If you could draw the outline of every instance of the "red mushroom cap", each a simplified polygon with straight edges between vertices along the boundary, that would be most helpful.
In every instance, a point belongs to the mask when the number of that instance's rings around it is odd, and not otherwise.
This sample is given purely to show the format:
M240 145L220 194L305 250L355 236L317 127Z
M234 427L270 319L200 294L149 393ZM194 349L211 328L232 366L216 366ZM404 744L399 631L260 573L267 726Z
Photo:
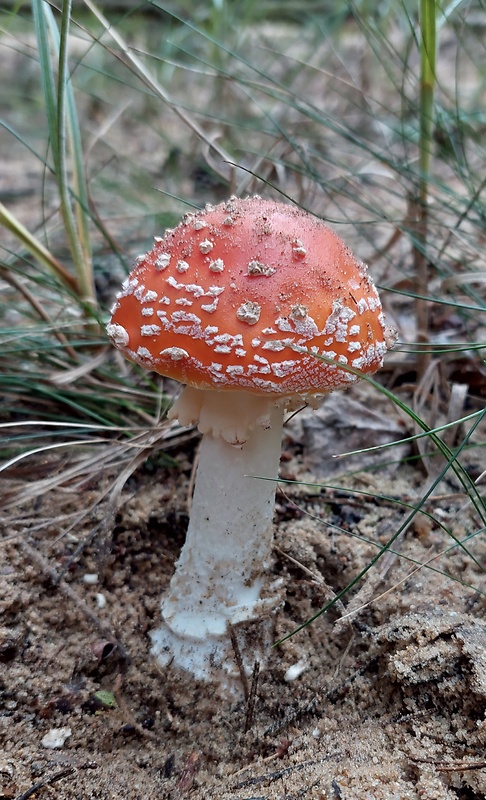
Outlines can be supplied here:
M357 380L353 373L315 357L320 355L364 373L373 373L380 368L388 343L380 299L364 265L356 259L335 233L316 218L296 207L255 197L242 200L233 197L227 202L187 215L177 227L156 240L153 249L139 260L118 294L107 331L114 345L136 363L196 388L223 390L238 390L276 396L305 396L326 392Z

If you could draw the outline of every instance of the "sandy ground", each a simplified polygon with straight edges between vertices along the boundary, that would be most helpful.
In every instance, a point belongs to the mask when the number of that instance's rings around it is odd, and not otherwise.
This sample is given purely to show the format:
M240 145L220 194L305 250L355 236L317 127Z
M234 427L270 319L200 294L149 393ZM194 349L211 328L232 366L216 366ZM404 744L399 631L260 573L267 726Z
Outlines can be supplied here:
M159 599L169 579L187 524L187 494L196 438L171 453L177 464L166 469L161 458L149 461L128 481L113 529L103 530L103 507L68 535L62 535L62 514L88 507L99 490L94 481L80 494L67 488L39 497L22 535L5 527L0 578L0 785L3 798L39 797L74 798L208 798L252 800L295 798L362 800L482 798L486 793L484 750L486 731L486 628L483 598L472 588L481 586L480 562L484 563L484 536L468 544L468 555L456 548L441 556L453 543L438 521L460 539L478 528L474 510L461 493L444 481L424 509L433 516L418 515L395 546L400 555L384 557L337 606L271 652L254 686L255 704L246 702L241 686L228 696L217 686L193 683L186 675L159 668L151 657L148 633L157 623ZM401 464L340 480L340 489L283 483L277 495L274 565L269 580L283 578L282 605L274 619L274 641L295 629L356 575L406 518L408 510L394 500L412 503L423 495L425 478L420 467ZM282 450L281 477L318 480L331 463L316 454L316 434L328 431L326 406L319 413L296 418L287 429ZM57 586L52 582L82 538L99 531ZM253 631L235 630L236 638L250 662ZM342 610L370 603L349 621L336 624ZM367 386L350 399L365 412ZM363 490L380 495L368 498L354 492Z

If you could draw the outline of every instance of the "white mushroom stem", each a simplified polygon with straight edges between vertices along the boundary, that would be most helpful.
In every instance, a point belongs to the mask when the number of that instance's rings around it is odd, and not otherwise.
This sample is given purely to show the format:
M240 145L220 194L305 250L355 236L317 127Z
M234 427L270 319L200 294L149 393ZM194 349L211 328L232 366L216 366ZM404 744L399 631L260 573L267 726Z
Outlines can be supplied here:
M214 675L213 666L218 665L230 672L236 672L228 630L230 625L259 617L264 603L261 599L265 570L268 565L272 547L275 480L278 474L283 418L283 409L272 404L267 426L251 432L246 442L240 448L230 444L220 436L204 435L200 451L190 522L185 543L166 597L162 601L163 627L152 632L153 652L162 664L171 663L192 673L196 678L211 679Z

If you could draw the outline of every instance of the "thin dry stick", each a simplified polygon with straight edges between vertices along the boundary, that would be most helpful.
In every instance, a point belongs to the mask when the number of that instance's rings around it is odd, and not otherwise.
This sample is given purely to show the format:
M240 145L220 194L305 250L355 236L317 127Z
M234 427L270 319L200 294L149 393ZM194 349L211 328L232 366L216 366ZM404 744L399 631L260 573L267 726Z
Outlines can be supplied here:
M417 354L417 377L421 381L429 366L431 355L430 350L426 346L429 342L429 306L430 302L427 296L429 289L429 268L425 250L427 241L428 211L426 203L426 197L412 203L415 228L414 232L415 240L413 247L413 267L415 279L415 289L417 296L415 302L415 310L417 330L417 342L419 346Z
M121 492L126 482L138 466L144 462L147 456L147 451L150 451L153 445L151 437L141 451L137 453L128 465L106 489L97 497L96 502L90 507L94 510L95 506L100 504L103 498L108 496L108 510L103 519L83 540L65 564L62 571L58 574L57 582L61 581L64 575L86 547L102 532L106 533L108 529L112 529L116 512L119 506L119 500Z
M91 610L87 605L64 580L60 580L56 572L36 549L24 541L20 541L19 545L24 551L28 558L32 560L53 585L56 585L63 595L71 601L78 609L93 625L105 639L113 643L119 651L122 656L129 664L131 660L124 646L121 642L112 632Z
M429 565L438 558L447 553L450 548L447 548L421 564L412 570L403 578L380 594L368 600L363 604L348 611L339 621L340 622L350 618L371 605L371 604L383 599L388 595L393 592L401 585L405 583L418 572L423 568ZM394 553L396 557L398 554Z
M346 611L346 607L340 598L336 600L336 595L332 588L327 584L321 575L312 571L296 559L275 545L274 550L282 556L298 567L316 583L326 591L326 596L330 599L335 600L336 607L343 615Z
M335 632L339 634L342 630L343 622L354 624L354 620L350 618L358 609L354 609L354 606L360 603L363 596L372 592L377 584L382 581L393 563L397 554L391 550L387 555L382 558L382 566L380 571L373 577L369 575L364 585L350 602L347 609L341 600L336 601L335 604L341 613L341 618L335 622ZM323 587L327 590L330 599L335 600L335 594L322 578L319 580L315 574L296 561L298 565ZM307 511L303 512L310 518L314 519L321 523L326 521ZM299 506L281 490L283 495L299 509ZM292 557L282 553L284 555L292 561ZM403 538L404 530L399 538Z
M191 516L192 502L195 485L197 469L199 461L200 446L198 446L195 453L191 471L187 493L186 503L187 511L189 517Z
M415 763L425 764L434 766L439 771L449 772L482 769L486 768L486 761L474 761L460 760L455 762L445 763L444 761L421 758L409 757L409 760Z
M111 38L120 49L123 55L142 82L151 89L158 98L168 105L172 111L190 130L225 162L231 162L230 158L226 151L218 144L217 140L208 135L200 125L185 111L177 105L163 87L148 71L142 61L132 50L123 38L91 0L84 0L86 6L97 19Z
M264 737L274 736L283 729L286 728L295 721L309 715L315 715L318 711L321 701L319 697L316 694L306 705L290 709L283 718L272 723L263 733Z
M66 767L56 774L37 783L21 794L16 797L15 800L26 800L34 794L43 788L51 785L75 773L79 769L95 769L98 765L93 760L78 767Z
M113 692L124 723L133 727L139 735L153 741L158 741L158 735L148 730L135 720L126 703L122 693L122 677L119 673L116 677Z
M42 320L48 324L53 334L64 348L67 354L75 361L79 361L79 354L72 348L67 339L57 328L47 312L39 301L30 291L27 287L24 282L19 281L14 275L5 269L0 269L2 277L23 296L37 313Z
M273 772L258 776L251 777L235 784L231 785L230 789L237 790L249 787L253 787L274 782L294 773L299 773L308 770L310 767L315 766L340 755L337 751L335 753L331 752L326 753L323 758L316 760L301 761L291 766ZM238 775L241 770L235 774ZM234 775L230 776L234 779Z
M241 652L234 627L232 624L229 629L231 642L239 672L243 688L246 703L248 701L250 691L248 682L243 663Z
M252 676L251 687L246 707L245 721L244 728L244 733L247 733L253 724L255 713L255 707L257 695L259 674L260 672L260 663L257 659L254 663Z
M184 795L189 793L193 785L195 776L201 765L201 756L198 752L194 751L189 756L186 761L176 786L173 797L181 797Z
M385 578L387 573L391 568L398 557L398 552L389 550L381 557L380 566L375 566L373 573L368 573L365 582L354 597L352 597L347 607L346 611L335 624L335 630L338 634L345 623L354 622L354 617L370 603L376 598L370 598L376 588ZM394 542L395 547L403 538L405 533L405 529ZM379 597L385 596L391 590L388 590Z

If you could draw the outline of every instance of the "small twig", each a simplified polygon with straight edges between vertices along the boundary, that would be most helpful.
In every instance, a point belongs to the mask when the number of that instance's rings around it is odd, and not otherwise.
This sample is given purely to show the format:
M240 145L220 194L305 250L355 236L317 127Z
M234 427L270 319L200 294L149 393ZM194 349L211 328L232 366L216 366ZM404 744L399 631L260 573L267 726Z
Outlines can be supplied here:
M279 733L282 729L287 727L296 720L308 715L312 715L316 713L319 706L320 700L316 695L304 706L293 709L286 714L283 719L278 720L268 727L263 734L265 737L274 736Z
M370 265L374 264L376 261L384 257L389 251L400 239L404 234L403 228L396 227L391 235L385 244L371 256L367 258L367 264ZM404 219L403 226L407 224L408 219Z
M377 664L379 660L379 656L374 656L358 669L348 676L338 685L328 690L325 695L325 699L334 703L341 697L348 692L349 688L355 680Z
M383 582L388 572L392 567L398 557L398 553L393 550L389 550L382 558L380 566L375 569L373 573L368 573L367 577L363 585L351 599L340 619L336 621L334 628L335 633L338 634L342 631L343 625L355 622L357 615L363 610L377 600L382 598L397 588L397 586L409 579L409 575L404 579L378 595L373 595L379 584ZM396 544L404 537L404 530L395 543Z
M18 800L25 800L41 789L47 786L51 785L61 779L70 775L75 771L73 767L69 767L64 769L60 772L53 776L32 786L22 794L15 799Z
M274 545L274 550L287 559L296 566L298 567L318 585L325 590L325 597L331 599L335 599L336 595L332 588L327 584L321 574L314 572L292 556L284 551L280 548ZM338 599L335 603L337 609L344 615L346 612L346 608L342 600Z
M108 533L112 531L114 524L116 509L112 503L110 507L101 522L93 527L71 554L64 564L61 570L56 572L57 577L54 585L58 585L69 571L71 567L86 548L97 538L101 535L105 538Z
M187 512L190 518L191 513L193 496L196 478L197 469L199 461L200 446L199 448L198 446L195 452L187 492L187 498L186 502Z
M319 760L311 760L298 763L289 767L259 776L251 777L231 786L232 790L237 790L250 787L257 786L267 783L269 784L274 782L293 773L299 773L313 766L317 766L325 761L329 760L337 754L332 753L328 753L325 757Z
M253 669L250 693L247 700L244 729L244 734L249 731L253 724L255 713L255 706L257 694L260 669L260 661L255 660Z
M93 509L100 504L102 499L108 496L108 508L102 520L81 542L64 565L62 570L56 573L55 586L59 583L72 565L78 558L87 546L101 533L105 540L113 529L115 515L119 507L121 493L127 481L138 466L143 463L154 446L164 435L164 431L159 431L155 437L151 435L145 441L143 436L139 451L129 462L125 468L103 491L97 498L91 509Z
M136 722L129 710L122 694L122 677L119 673L116 677L113 692L120 712L125 723L133 727L136 732L141 736L154 741L158 739L157 735L143 727L140 723Z
M93 769L97 768L96 762L90 761L78 767L66 767L56 774L37 783L32 786L20 795L15 798L15 800L26 800L38 791L57 782L62 779L71 775L81 769Z
M176 796L181 796L181 795L189 792L193 784L195 776L200 766L200 756L198 752L194 752L189 755L186 761L177 784L175 788Z
M242 657L234 626L232 624L229 629L231 642L239 672L244 694L245 700L248 704L250 693L250 689L247 677L245 671Z
M335 779L333 779L331 783L331 787L333 791L334 797L338 799L336 800L341 800L342 796L341 788Z
M461 761L446 763L442 761L416 758L410 757L410 760L414 763L421 763L433 766L439 771L446 772L464 771L486 769L486 761L471 762L467 761Z
M60 580L56 571L50 566L46 560L36 549L25 542L21 541L20 546L25 552L28 557L35 563L50 582L60 590L63 595L73 602L80 612L81 611L100 633L106 639L113 643L117 648L123 659L129 664L131 660L124 646L90 609L87 605L64 580Z
M22 294L34 309L42 320L48 325L52 333L59 342L66 352L75 362L79 362L79 355L74 348L70 345L68 340L64 334L58 329L46 310L36 297L28 288L25 281L21 281L13 274L2 268L0 272L3 278Z

